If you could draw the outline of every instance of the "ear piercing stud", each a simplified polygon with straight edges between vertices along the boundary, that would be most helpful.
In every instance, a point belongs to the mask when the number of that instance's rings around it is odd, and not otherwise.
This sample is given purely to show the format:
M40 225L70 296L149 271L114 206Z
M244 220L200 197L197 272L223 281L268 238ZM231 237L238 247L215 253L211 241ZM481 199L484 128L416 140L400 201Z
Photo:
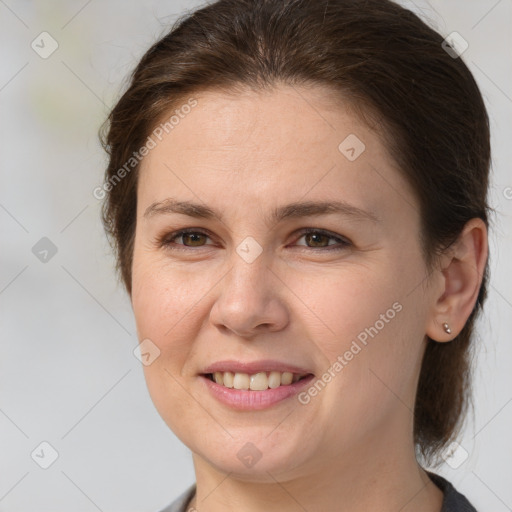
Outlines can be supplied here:
M446 333L451 334L451 330L448 324L448 323L444 322L446 323L443 323L443 327Z

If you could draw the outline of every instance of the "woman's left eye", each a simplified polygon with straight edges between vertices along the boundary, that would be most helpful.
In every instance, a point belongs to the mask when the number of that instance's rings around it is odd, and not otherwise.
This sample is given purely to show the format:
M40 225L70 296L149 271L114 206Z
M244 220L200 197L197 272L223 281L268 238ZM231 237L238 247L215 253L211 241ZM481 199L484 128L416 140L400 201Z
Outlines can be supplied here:
M322 230L318 230L308 229L301 232L302 236L298 239L304 238L311 243L320 245L306 246L315 249L321 249L329 247L328 251L329 250L336 250L345 248L351 245L349 241L345 239ZM333 244L329 244L323 245L323 242L330 240L328 239L333 240L338 243ZM331 247L332 245L337 247Z
M301 235L297 240L305 239L306 244L296 244L298 245L313 249L319 249L336 250L343 249L351 245L348 240L320 229L305 229L297 234ZM208 234L204 232L196 230L182 230L170 234L159 241L159 245L174 250L185 250L178 246L182 246L186 249L196 247L202 247L212 244L201 243L205 239L210 238ZM181 238L182 243L175 243L176 240ZM329 243L329 241L335 241L335 244Z

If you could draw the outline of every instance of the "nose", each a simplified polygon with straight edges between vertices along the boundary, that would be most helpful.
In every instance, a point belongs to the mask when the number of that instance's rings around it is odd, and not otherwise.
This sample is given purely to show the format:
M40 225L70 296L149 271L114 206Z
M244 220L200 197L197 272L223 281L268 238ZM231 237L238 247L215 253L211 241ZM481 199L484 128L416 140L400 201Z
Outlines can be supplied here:
M233 266L219 284L218 296L210 311L210 322L222 331L230 331L241 337L250 338L267 331L273 332L281 330L289 323L289 312L283 297L284 286L281 280L277 278L262 256L261 256L250 264L235 254Z

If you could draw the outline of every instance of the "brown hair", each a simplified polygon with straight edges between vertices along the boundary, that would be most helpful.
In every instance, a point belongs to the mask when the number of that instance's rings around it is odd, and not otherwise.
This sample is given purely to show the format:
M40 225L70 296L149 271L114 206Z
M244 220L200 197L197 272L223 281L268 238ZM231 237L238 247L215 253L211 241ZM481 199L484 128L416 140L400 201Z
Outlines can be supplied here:
M127 291L131 295L131 270L136 217L138 163L132 161L133 171L125 165L144 144L159 120L196 91L216 88L225 91L245 87L261 90L278 84L327 86L340 93L366 117L378 120L387 145L401 172L416 193L421 215L421 242L427 269L432 271L439 255L458 237L467 221L476 217L488 224L487 190L490 160L489 123L482 97L472 75L462 60L445 51L442 36L430 28L413 13L388 0L219 0L177 20L169 32L147 51L132 74L129 86L111 112L103 128L102 143L110 158L103 188L107 193L103 206L102 217L107 234L116 253L117 266ZM414 413L414 438L419 454L429 463L438 462L441 449L458 434L471 401L471 350L474 322L487 296L488 262L475 306L460 334L451 343L439 343L429 339L422 364Z

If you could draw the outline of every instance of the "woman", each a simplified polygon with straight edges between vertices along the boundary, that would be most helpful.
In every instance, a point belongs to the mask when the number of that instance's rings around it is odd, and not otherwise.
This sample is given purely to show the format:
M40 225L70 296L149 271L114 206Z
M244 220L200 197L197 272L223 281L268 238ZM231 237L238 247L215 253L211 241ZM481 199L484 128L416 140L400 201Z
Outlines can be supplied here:
M461 429L469 398L469 359L475 319L485 300L488 275L487 194L490 153L487 114L476 83L454 47L412 13L387 0L220 0L182 19L144 55L133 74L127 90L111 112L103 143L111 158L106 173L103 221L117 254L118 267L133 306L149 392L163 420L192 451L197 482L164 511L388 511L442 512L475 509L448 481L422 468L440 461Z

